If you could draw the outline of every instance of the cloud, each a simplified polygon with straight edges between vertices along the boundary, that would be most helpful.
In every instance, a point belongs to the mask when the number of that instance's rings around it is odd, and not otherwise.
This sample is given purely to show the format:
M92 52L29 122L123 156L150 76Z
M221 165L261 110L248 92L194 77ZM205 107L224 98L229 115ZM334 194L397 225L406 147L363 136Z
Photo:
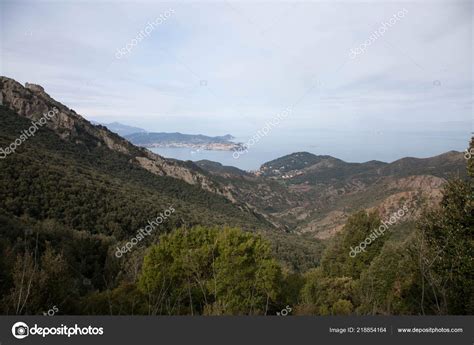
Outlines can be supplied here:
M62 3L36 2L2 3L2 75L43 85L49 93L88 118L145 126L152 130L188 131L216 134L232 131L239 134L252 133L275 114L299 101L287 126L295 131L328 126L354 129L366 127L368 121L375 126L394 125L401 130L429 121L440 124L448 120L466 123L471 120L472 108L472 6L459 2L426 2L354 3L304 2L293 4L279 2L255 4L251 2L137 2ZM115 60L115 52L138 34L147 24L171 7L176 12L141 42L123 59ZM405 7L408 13L356 59L350 59L349 50L366 41L381 24Z

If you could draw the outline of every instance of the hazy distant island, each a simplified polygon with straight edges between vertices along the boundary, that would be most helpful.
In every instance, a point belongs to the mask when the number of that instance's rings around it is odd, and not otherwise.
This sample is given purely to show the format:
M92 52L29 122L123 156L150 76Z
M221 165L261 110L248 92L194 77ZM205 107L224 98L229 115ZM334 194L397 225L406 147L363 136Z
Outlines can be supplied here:
M150 148L188 148L205 150L226 151L234 151L243 149L243 144L232 142L233 136L229 134L222 136L218 136L212 137L199 134L197 135L177 133L151 132L127 134L125 138L135 145Z
M111 131L123 137L127 135L133 134L136 133L143 133L147 132L146 130L138 127L129 126L118 122L106 123L102 123L94 121L91 121L92 124L97 125L101 125L106 127Z
M229 134L222 136L217 136L213 137L199 134L197 135L189 134L185 134L177 132L173 133L159 132L149 132L145 129L131 126L116 122L110 123L100 123L92 120L93 125L101 125L106 127L111 131L125 138L135 145L148 148L190 148L196 150L233 151L240 150L244 147L242 143L233 142L234 137Z

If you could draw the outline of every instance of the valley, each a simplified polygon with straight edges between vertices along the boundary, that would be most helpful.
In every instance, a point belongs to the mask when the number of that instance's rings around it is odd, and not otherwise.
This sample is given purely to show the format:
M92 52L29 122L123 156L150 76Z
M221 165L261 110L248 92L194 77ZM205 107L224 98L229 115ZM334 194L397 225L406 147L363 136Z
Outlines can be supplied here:
M58 112L10 155L0 159L0 247L4 268L3 289L7 303L4 313L13 313L11 300L23 283L16 280L20 262L36 278L37 267L31 263L34 246L43 254L41 274L45 274L54 251L80 304L63 307L64 313L103 313L107 308L102 303L110 291L118 294L117 306L125 303L125 313L133 312L134 303L127 303L135 294L143 302L137 283L143 275L142 266L150 248L157 248L164 239L188 241L188 228L208 241L212 237L226 245L220 250L240 250L241 246L228 241L226 236L259 246L263 238L268 244L267 256L272 256L272 272L282 272L281 288L288 289L280 300L272 296L272 310L281 310L281 303L300 303L299 285L292 290L291 284L315 284L321 279L329 284L338 284L340 279L363 279L372 265L358 266L356 271L349 270L353 262L347 262L345 251L351 244L360 242L365 236L360 224L370 231L382 220L403 207L409 211L391 230L391 234L373 246L375 252L368 256L375 264L384 257L382 250L391 250L391 245L402 245L403 239L414 236L414 225L427 209L436 208L445 197L443 192L448 180L467 179L466 160L461 152L451 151L429 158L405 158L389 163L374 161L353 164L330 156L298 152L264 163L258 171L250 172L206 160L192 162L165 158L133 143L101 125L94 125L65 105L51 98L42 87L32 84L23 85L9 78L0 77L0 148L11 147L21 133L51 108ZM176 211L162 224L128 253L127 260L117 260L114 253L132 240L149 219L154 219L171 205ZM336 308L339 302L328 299L323 302L308 302L297 309L300 314L325 314L328 307ZM199 304L202 313L211 307ZM195 244L180 249L187 253ZM353 304L358 303L355 297L348 307L351 311ZM174 309L166 310L159 313L175 313ZM33 305L26 313L36 313ZM195 286L196 295L203 286ZM178 313L188 313L186 307ZM332 289L323 288L324 294ZM242 267L238 273L246 274ZM338 278L328 278L334 273Z

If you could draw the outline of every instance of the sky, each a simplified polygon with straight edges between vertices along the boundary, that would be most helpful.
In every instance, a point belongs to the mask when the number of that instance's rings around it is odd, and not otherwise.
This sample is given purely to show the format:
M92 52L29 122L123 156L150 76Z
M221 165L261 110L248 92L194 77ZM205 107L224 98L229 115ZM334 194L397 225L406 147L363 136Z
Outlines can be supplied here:
M471 1L306 1L302 2L208 1L177 1L173 2L139 1L1 1L1 17L0 74L24 82L41 84L50 95L88 119L104 123L116 121L154 131L191 133L195 134L249 136L287 108L291 108L291 114L280 129L295 136L311 135L311 131L390 132L463 132L468 137L473 128L473 6ZM129 43L152 21L160 22L132 48ZM118 51L128 45L130 51L117 59Z

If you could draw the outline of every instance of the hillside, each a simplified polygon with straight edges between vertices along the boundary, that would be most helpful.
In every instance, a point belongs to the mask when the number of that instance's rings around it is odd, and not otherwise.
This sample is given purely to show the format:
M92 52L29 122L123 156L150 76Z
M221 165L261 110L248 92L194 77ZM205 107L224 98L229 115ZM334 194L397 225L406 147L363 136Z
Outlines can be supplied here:
M199 165L213 174L222 178L221 183L227 184L228 188L237 199L255 207L256 211L266 215L267 219L277 226L284 227L288 231L310 235L320 239L329 239L341 230L349 215L362 209L379 211L382 217L396 210L404 203L414 208L422 202L434 205L438 203L441 196L440 191L447 178L452 177L466 178L465 160L462 153L451 151L435 157L421 159L417 158L404 158L391 163L372 161L361 163L349 163L330 156L319 156L306 152L294 153L263 164L257 173L250 175L234 168L216 166L208 163ZM410 218L417 216L416 211Z
M426 159L406 158L389 164L381 162L350 163L328 156L317 156L306 152L295 153L264 164L258 174L250 173L210 161L188 162L166 159L147 150L136 146L101 125L93 125L73 110L54 100L40 86L29 84L25 87L3 76L0 80L1 92L1 146L6 147L34 120L38 120L43 112L56 106L59 111L38 133L20 146L16 153L1 161L2 171L2 210L10 220L25 219L32 225L51 221L66 228L93 236L106 236L108 244L123 241L146 221L172 204L176 209L176 215L163 227L163 231L184 225L234 225L250 231L263 232L280 251L280 258L295 270L319 259L321 244L314 239L330 239L341 229L350 214L362 209L377 209L383 217L405 202L414 206L423 201L434 204L439 201L441 186L449 175L465 176L464 160L461 153L453 152Z
M241 148L241 144L229 141L234 138L229 134L222 136L211 137L200 134L196 135L177 133L153 132L147 132L143 133L133 133L124 137L134 144L143 147L165 147L176 148L183 147L200 148L208 150L237 150Z
M201 160L194 163L199 166L199 167L213 174L218 175L232 177L236 177L240 176L241 177L245 176L249 177L253 175L238 168L231 166L225 166L217 162L206 160Z
M73 228L84 228L93 233L102 233L120 238L134 230L138 225L139 219L149 219L170 204L175 205L180 222L194 224L209 219L210 223L226 221L230 223L243 221L242 225L249 229L259 226L266 226L255 215L241 211L225 197L204 190L197 185L189 184L182 180L167 176L157 176L136 164L129 164L130 156L99 146L93 148L84 144L76 144L60 138L52 130L44 128L28 141L23 144L17 153L0 162L2 169L1 207L16 216L29 215L41 220L53 216L63 220L64 224ZM28 121L1 107L1 146L5 147L15 139L15 134L31 125ZM133 222L123 209L124 204L131 211L137 222ZM31 184L27 189L21 188L21 184ZM63 196L57 197L58 186Z
M163 234L171 234L180 253L166 254L166 258L182 255L181 261L170 263L174 267L188 266L191 257L197 265L201 258L213 263L211 235L222 240L221 255L234 251L243 260L260 256L260 249L268 245L267 260L271 251L273 270L276 266L284 268L285 282L276 284L276 289L286 289L286 297L297 303L301 280L300 272L306 272L316 267L328 267L347 255L333 258L334 246L342 236L353 244L354 240L347 234L356 218L370 231L378 216L383 219L404 205L409 213L395 228L388 242L412 235L413 222L424 204L436 206L442 198L441 189L450 175L465 177L465 161L461 153L451 152L425 159L405 158L389 164L381 162L349 163L333 157L298 152L264 164L260 172L251 173L210 161L186 162L164 158L133 144L101 125L93 125L73 110L54 100L38 85L22 85L3 76L0 80L0 198L0 289L5 314L38 313L44 305L61 304L61 313L109 313L107 301L114 297L118 302L111 313L134 313L136 285L145 257L152 245L161 243ZM64 287L57 283L35 290L30 300L31 309L19 306L16 299L25 285L22 275L40 285L44 282L64 282ZM118 251L138 238L137 232L173 208L163 222L125 254L128 260L119 260ZM186 244L188 228L201 230L203 242ZM32 122L43 123L30 137L24 133L32 127ZM202 287L197 277L194 293L199 296ZM54 116L43 122L44 114L54 109ZM228 230L221 237L220 230L230 226L242 229ZM282 302L277 299L272 308L280 311ZM196 244L200 249L190 256L189 252ZM210 273L208 265L205 272L189 271L193 274ZM359 210L376 211L368 216ZM254 248L250 258L245 248ZM232 278L238 273L226 268ZM227 233L235 235L228 242ZM163 251L173 250L163 245ZM227 258L220 262L232 263ZM153 271L157 266L147 265ZM283 277L275 273L274 278Z
M297 152L292 154L281 157L263 164L260 169L260 173L264 176L273 177L277 177L284 176L293 172L297 172L304 169L322 162L326 162L326 164L331 164L335 165L340 162L343 162L330 156L319 156L306 152Z
M164 158L145 149L138 147L101 125L94 125L71 109L51 98L41 86L26 83L25 87L10 78L0 77L1 103L20 116L33 120L39 120L42 114L55 107L59 110L58 114L46 123L45 127L52 129L63 139L78 144L82 144L89 150L104 146L113 151L124 154L130 158L132 164L139 166L158 176L168 176L177 178L191 184L196 184L209 191L223 195L227 194L225 190L220 190L213 182L200 172L198 168L192 164Z
M41 239L50 241L67 251L67 244L62 243L61 237L79 236L83 240L95 244L76 257L98 257L94 273L88 273L76 268L85 277L96 276L98 288L104 283L102 278L113 255L113 248L127 240L149 221L172 205L176 211L144 245L138 247L134 256L142 257L146 248L162 233L181 226L208 225L227 225L238 226L247 231L258 232L271 239L274 248L279 250L281 260L294 270L317 262L321 248L319 243L305 240L278 230L260 214L256 212L244 202L236 200L232 193L213 176L193 163L167 159L136 146L102 126L94 126L77 113L49 97L41 87L29 84L27 88L10 79L2 77L0 81L0 96L4 105L0 107L0 148L8 147L24 130L30 128L32 120L38 121L42 113L54 107L59 110L58 114L18 147L15 153L0 161L0 212L6 225L1 228L6 250L12 249L18 238L18 229L30 229L38 233ZM114 273L126 274L127 267L114 267ZM77 268L80 264L71 259L70 265ZM295 250L298 255L288 255Z

